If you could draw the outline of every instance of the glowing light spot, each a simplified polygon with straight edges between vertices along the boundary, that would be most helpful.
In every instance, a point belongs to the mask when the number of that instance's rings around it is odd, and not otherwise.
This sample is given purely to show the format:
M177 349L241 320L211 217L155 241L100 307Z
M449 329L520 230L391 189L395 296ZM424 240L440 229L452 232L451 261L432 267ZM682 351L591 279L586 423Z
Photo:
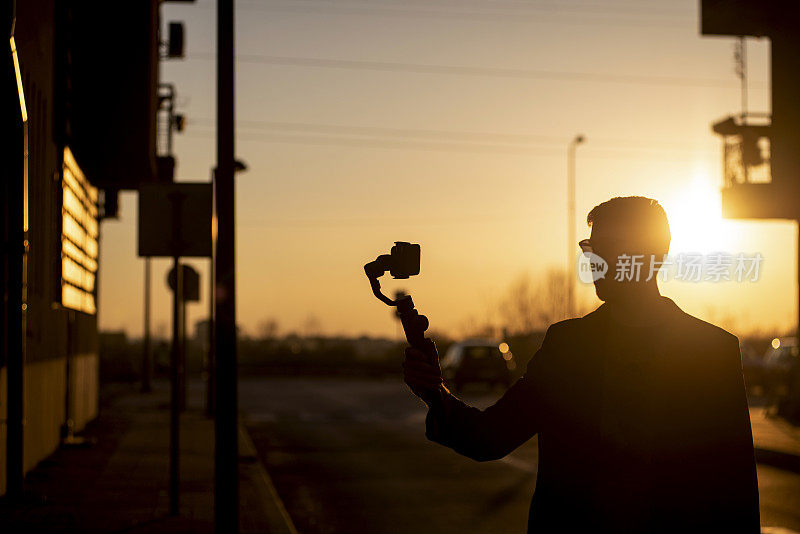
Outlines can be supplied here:
M672 237L670 250L673 255L683 253L698 253L707 254L717 252L730 252L734 235L732 223L723 219L721 215L721 196L718 188L708 173L698 172L690 184L662 202L669 220Z

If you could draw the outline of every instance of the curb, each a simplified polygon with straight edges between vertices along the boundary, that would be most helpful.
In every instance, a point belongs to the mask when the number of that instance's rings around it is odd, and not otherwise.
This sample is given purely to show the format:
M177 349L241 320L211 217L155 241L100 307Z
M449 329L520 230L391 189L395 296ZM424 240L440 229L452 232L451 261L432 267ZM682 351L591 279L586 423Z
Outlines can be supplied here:
M274 509L280 516L284 528L283 531L289 534L299 534L286 508L260 458L259 458L257 450L251 438L244 425L240 422L238 426L239 430L240 444L240 455L252 460L250 466L254 473L254 482L259 483L263 486L261 490L262 499L266 510Z

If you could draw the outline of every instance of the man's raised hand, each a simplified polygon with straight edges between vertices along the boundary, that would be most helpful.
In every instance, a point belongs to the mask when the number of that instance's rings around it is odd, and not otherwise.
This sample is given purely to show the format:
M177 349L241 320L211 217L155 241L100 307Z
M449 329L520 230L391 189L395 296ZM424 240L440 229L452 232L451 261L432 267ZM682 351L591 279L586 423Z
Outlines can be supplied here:
M434 396L439 394L439 390L443 385L441 371L438 360L438 354L434 353L432 357L413 347L408 347L405 351L405 357L403 365L404 373L404 380L414 394L421 398L425 403L430 403Z

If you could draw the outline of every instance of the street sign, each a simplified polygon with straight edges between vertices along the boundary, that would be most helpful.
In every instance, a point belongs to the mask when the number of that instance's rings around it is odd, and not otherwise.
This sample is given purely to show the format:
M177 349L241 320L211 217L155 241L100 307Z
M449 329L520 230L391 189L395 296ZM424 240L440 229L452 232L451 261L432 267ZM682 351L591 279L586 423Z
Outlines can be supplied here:
M182 281L183 293L182 297L184 302L198 302L200 299L199 293L200 281L199 274L195 269L188 265L182 263ZM176 271L174 267L168 272L167 281L170 290L175 291L176 281Z
M139 190L138 243L138 255L146 257L211 257L212 207L212 191L210 183L170 183L168 184L150 184L142 185Z

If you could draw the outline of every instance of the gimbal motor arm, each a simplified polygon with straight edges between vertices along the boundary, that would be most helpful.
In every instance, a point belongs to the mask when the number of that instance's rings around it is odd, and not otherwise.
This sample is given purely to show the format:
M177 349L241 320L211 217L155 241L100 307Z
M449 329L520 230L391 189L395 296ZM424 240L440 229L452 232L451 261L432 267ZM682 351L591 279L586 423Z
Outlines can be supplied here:
M390 255L380 255L377 259L365 265L364 268L372 289L373 294L381 301L390 306L395 306L396 302L392 300L382 293L378 278L384 274L388 270L388 263L390 259Z
M425 337L425 332L429 325L428 318L416 311L411 295L404 295L395 300L389 298L381 292L380 284L378 278L390 270L389 263L392 258L388 255L380 255L372 262L368 263L364 266L365 272L369 280L374 295L387 305L396 307L408 342L413 347L428 355L432 360L438 358L434 342L430 339Z

